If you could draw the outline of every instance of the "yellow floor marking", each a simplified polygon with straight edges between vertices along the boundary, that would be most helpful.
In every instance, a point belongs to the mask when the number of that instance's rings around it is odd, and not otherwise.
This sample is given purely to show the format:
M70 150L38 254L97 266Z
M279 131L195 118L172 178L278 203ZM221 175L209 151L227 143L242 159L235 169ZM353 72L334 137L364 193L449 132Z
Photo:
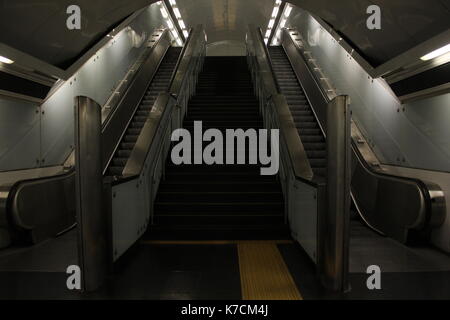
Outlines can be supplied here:
M254 240L247 241L231 240L204 240L206 241L199 240L191 241L161 240L145 240L140 243L146 245L229 245L252 244L291 244L294 242L291 240L260 240L262 241Z
M239 264L240 268L242 295L243 300L302 300L302 297L292 278L290 273L275 243L271 242L261 242L255 241L251 243L242 242L238 244Z

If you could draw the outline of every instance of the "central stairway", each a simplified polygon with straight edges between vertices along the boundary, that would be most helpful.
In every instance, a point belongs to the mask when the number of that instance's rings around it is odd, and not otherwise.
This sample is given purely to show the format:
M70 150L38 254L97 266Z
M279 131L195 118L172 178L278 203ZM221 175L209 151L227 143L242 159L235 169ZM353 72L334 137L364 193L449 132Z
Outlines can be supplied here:
M165 180L161 182L155 205L153 224L146 236L153 239L172 240L237 240L260 239L289 239L289 232L284 220L284 202L281 186L276 176L260 176L260 165L185 165L177 166L172 164L170 154L166 166ZM226 129L247 129L252 128L256 130L263 128L263 122L259 112L258 101L254 94L252 82L245 57L206 57L203 72L200 74L196 93L189 103L187 116L183 126L193 134L194 121L203 121L203 131L215 127L225 133Z

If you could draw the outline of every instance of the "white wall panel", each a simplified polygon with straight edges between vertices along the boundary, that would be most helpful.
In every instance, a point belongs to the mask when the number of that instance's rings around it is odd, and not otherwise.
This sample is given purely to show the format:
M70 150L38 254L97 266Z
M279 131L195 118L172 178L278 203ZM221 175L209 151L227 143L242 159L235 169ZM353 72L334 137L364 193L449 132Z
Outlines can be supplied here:
M392 92L383 79L371 79L367 73L315 19L307 12L295 6L286 27L296 27L306 41L306 46L339 94L348 94L351 98L351 109L353 113L353 117L379 159L384 164L405 166L409 167L450 172L450 146L448 140L450 136L450 127L448 123L450 112L450 104L448 95L402 105Z

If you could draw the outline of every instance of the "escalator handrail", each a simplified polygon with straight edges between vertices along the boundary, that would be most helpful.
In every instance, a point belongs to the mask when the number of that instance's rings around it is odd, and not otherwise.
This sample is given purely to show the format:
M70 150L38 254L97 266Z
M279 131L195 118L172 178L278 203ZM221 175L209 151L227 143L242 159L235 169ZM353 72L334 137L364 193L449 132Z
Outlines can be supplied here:
M249 24L249 30L247 38L247 46L251 46L250 41L253 45L253 49L258 71L260 77L264 77L262 86L268 99L264 102L266 105L271 105L275 108L272 113L277 115L278 126L281 130L281 137L288 150L287 154L289 162L293 172L293 176L298 180L314 187L325 186L325 180L321 179L317 179L314 175L302 143L295 129L295 124L289 109L285 96L278 92L275 73L270 64L268 50L261 35L261 29L257 32L256 39L254 33L255 27ZM259 57L262 61L263 65L259 65ZM256 47L259 46L259 51ZM291 136L288 139L287 135Z
M168 121L164 121L171 114L174 107L177 102L176 97L179 93L165 92L159 94L154 106L148 118L157 122L147 123L146 124L139 135L138 142L147 126L154 126L153 135L146 137L145 145L143 149L147 151L143 155L141 150L135 154L139 153L138 168L132 174L128 174L111 181L112 185L118 185L138 178L142 172L145 160L148 158L151 148L156 148L155 143L157 143L155 136L162 132ZM190 66L195 53L202 48L196 38L197 37L201 37L203 29L200 24L198 27L191 32L189 38L194 39L187 42L184 49L180 54L184 55L179 60L178 69L174 71L174 75L176 75L180 66L185 63ZM184 73L180 82L182 85L190 76L190 68ZM133 153L137 146L135 146L130 157L133 157ZM128 168L124 167L124 172Z
M133 119L133 116L144 98L146 93L146 89L150 86L165 55L170 46L169 35L168 31L166 28L157 42L153 47L151 52L136 76L128 87L122 98L115 109L111 114L109 121L102 124L102 157L103 173L105 174L112 160L117 149L126 133L126 131ZM159 58L156 66L150 63L154 52L157 48L159 49L163 48L163 52ZM117 114L120 112L124 112L121 107L123 105L128 110L125 121ZM153 67L154 71L150 78L146 79L148 76L148 71L144 69L147 64ZM120 122L120 127L116 128L110 123L113 121L121 121L121 120L126 122ZM132 92L138 89L140 90L137 92ZM139 88L135 86L139 83ZM111 137L112 132L115 136Z
M193 35L194 29L195 28L190 28L189 31L188 38L187 38L179 56L175 67L172 73L168 88L170 89L172 86L175 80L177 72L182 61L185 55L186 50L190 43Z
M183 55L179 62L177 68L173 74L173 78L169 87L169 93L177 99L184 84L188 80L189 69L192 65L193 60L198 51L202 50L202 46L206 45L206 38L201 37L206 35L203 27L201 24L191 29L188 40L183 51ZM180 71L183 72L180 78L177 80L177 76ZM200 46L199 45L199 41L203 39Z
M420 191L424 201L424 206L421 210L424 217L424 225L435 227L441 225L445 219L445 197L442 189L437 184L423 181L417 178L411 177L406 177L393 175L393 174L376 171L366 162L358 147L356 142L352 139L352 150L361 168L368 174L375 177L377 179L383 179L395 181L402 181L414 183ZM374 227L363 217L362 217L371 228L382 234L383 232ZM359 200L357 197L355 200Z
M269 53L268 48L264 41L264 39L263 32L261 28L258 28L257 37L258 35L258 41L262 46L264 51L265 57L265 59L268 65L270 71L272 75L273 80L276 89L279 94L282 94L281 91L279 83L274 70L273 63L273 62Z
M135 81L137 76L140 73L136 71L130 82L126 88L126 89L122 94L119 100L116 105L112 108L110 112L103 122L102 123L102 129L107 126L107 125L111 118L114 114L114 110L123 102L123 100ZM166 35L168 35L168 29L164 29L160 36L159 37L145 55L144 60L140 66L141 68L145 63L145 62L150 56L159 43L163 40ZM104 107L105 106L102 106L102 111Z
M75 174L75 168L71 167L68 171L59 173L55 175L49 176L30 179L21 180L16 182L10 187L8 191L4 190L3 192L7 192L6 202L4 204L5 207L3 209L6 215L9 225L13 227L17 232L17 229L28 230L32 230L33 226L25 224L20 218L18 214L18 208L16 199L19 197L19 194L23 187L29 184L33 184L37 182L45 183L50 180L63 180L67 179L71 177Z

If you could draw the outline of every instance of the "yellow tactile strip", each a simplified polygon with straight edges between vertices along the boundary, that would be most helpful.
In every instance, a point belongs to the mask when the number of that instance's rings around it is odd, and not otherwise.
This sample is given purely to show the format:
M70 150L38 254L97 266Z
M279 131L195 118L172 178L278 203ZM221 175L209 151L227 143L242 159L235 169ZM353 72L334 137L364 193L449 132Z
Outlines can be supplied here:
M301 300L302 298L282 257L275 243L261 242L243 242L238 244L238 250L241 280L242 296L243 300Z

